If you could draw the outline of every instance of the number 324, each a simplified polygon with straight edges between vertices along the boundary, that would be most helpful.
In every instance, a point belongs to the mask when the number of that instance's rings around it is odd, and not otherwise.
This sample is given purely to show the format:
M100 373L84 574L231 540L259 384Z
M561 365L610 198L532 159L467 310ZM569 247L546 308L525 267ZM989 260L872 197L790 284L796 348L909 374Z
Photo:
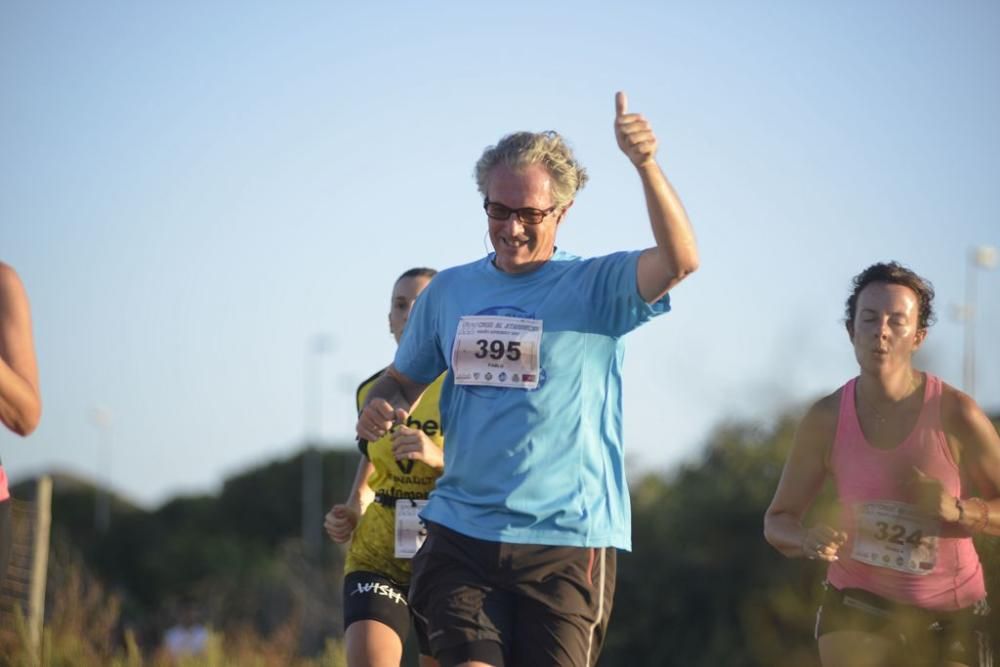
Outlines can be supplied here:
M891 525L885 522L879 521L877 524L876 539L899 545L907 543L913 546L919 546L923 537L922 532L918 529L907 535L905 527L897 524Z

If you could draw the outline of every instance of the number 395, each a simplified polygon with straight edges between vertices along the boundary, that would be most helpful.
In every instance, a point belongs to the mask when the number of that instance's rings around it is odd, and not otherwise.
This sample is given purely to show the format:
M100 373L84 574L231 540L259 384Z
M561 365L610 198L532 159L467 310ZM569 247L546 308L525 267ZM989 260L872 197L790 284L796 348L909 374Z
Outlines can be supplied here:
M476 342L479 348L475 355L476 358L485 358L488 356L495 360L499 360L505 357L511 361L516 361L521 358L520 341L510 341L505 344L504 341L495 339L494 340L478 339Z

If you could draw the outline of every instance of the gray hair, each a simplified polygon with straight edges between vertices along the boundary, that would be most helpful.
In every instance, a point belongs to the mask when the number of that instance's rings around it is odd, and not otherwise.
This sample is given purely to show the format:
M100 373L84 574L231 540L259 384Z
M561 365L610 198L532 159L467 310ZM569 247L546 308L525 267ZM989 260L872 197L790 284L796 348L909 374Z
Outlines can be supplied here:
M475 166L475 176L480 193L487 198L490 172L501 163L514 171L539 163L546 169L552 178L552 192L555 205L562 206L572 201L576 193L586 184L588 177L586 171L576 160L570 148L561 135L552 130L538 133L528 132L517 132L505 136L494 146L487 147Z

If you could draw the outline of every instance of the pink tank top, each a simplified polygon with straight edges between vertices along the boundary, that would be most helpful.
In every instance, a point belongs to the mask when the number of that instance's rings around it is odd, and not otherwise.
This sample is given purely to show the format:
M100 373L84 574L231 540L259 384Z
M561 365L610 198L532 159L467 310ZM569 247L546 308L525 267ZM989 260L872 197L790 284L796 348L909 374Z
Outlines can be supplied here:
M0 465L0 502L6 500L10 497L7 476L4 469L2 465Z
M860 588L895 601L935 610L955 610L969 606L986 595L982 568L971 538L965 530L955 524L929 520L912 509L913 498L908 487L914 466L942 482L948 493L958 497L967 497L962 487L961 477L947 442L940 416L942 384L939 378L926 372L923 406L914 430L894 449L878 449L870 445L860 427L855 404L856 377L842 388L837 428L831 453L831 466L841 507L841 523L849 538L839 553L839 560L829 565L828 580L837 588Z

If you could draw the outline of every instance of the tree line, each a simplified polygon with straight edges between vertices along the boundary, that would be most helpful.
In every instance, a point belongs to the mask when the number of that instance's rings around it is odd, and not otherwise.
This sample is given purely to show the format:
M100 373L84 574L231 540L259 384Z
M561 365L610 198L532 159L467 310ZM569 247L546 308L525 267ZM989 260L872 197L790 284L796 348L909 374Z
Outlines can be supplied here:
M633 552L619 554L614 609L601 664L634 666L703 665L790 667L818 666L813 631L824 566L817 561L785 559L762 540L763 514L776 487L799 415L789 414L770 423L736 422L720 425L708 438L700 457L666 474L647 474L632 481ZM322 653L326 640L341 636L341 589L344 548L324 540L320 553L308 557L302 547L303 451L230 477L217 494L176 498L149 512L116 497L107 531L95 532L96 487L58 475L55 480L48 615L59 613L55 603L71 565L84 571L84 584L113 597L119 613L106 641L115 643L129 629L144 647L154 647L180 607L195 605L204 621L220 632L248 632L264 638L284 633L302 656ZM353 446L325 447L314 459L322 467L324 508L345 497L360 455ZM1000 539L978 539L989 590L1000 595ZM824 490L812 513L835 512L831 489ZM30 480L13 487L14 497L31 496ZM993 615L994 630L1000 638L1000 615Z

